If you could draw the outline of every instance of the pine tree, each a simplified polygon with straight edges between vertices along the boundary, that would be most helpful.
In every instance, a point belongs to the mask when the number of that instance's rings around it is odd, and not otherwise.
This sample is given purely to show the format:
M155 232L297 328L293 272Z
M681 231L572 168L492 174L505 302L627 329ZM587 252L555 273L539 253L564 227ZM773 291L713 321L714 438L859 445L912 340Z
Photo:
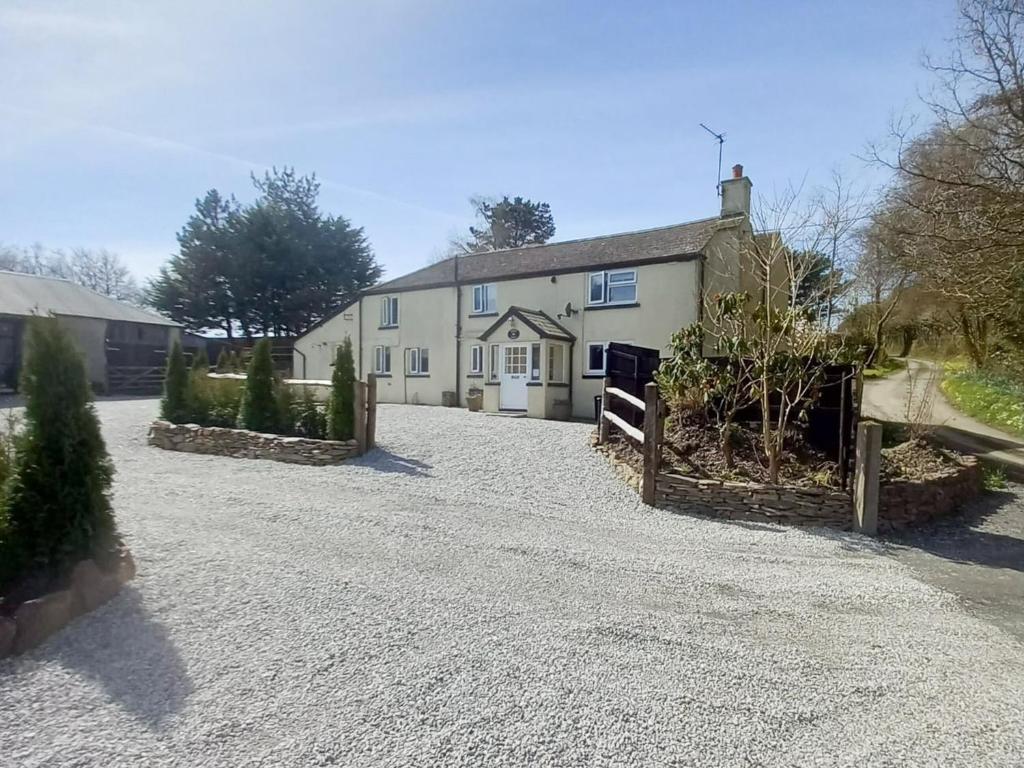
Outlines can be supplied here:
M175 340L168 358L165 377L163 397L161 401L160 410L162 418L173 423L184 423L188 421L189 415L188 393L189 385L189 376L183 351L180 341Z
M91 557L103 561L117 543L116 530L109 494L114 468L108 456L91 399L91 393L83 359L70 337L54 318L31 318L28 325L27 352L20 385L26 399L23 434L19 441L15 467L0 516L5 521L0 550L0 590L29 573L63 577L76 562Z
M327 426L328 438L334 440L351 440L354 435L354 388L356 380L352 344L347 336L338 349L332 379L332 388L327 411Z
M270 339L262 339L255 346L248 370L239 417L240 427L257 432L274 432L278 426L277 412L278 408L274 390L275 383Z

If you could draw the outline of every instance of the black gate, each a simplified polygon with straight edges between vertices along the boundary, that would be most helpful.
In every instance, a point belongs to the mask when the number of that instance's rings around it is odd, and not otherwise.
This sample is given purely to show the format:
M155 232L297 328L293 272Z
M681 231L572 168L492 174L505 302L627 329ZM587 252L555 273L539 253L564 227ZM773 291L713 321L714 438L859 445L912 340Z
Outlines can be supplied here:
M605 364L606 375L610 380L609 385L643 400L645 385L653 381L653 375L660 365L660 350L616 342L610 342L606 351ZM631 408L624 409L620 415L632 425L639 428L643 426L643 413Z

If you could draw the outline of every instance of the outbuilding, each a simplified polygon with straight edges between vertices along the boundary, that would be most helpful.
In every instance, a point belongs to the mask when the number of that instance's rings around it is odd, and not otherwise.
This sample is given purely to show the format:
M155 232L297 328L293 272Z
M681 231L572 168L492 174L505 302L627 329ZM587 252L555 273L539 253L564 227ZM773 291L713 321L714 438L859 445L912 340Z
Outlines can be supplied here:
M114 299L64 279L0 271L0 390L15 390L17 386L24 349L26 320L33 316L54 315L73 337L84 357L89 378L96 391L115 393L150 393L159 391L168 350L181 331L180 325L160 315Z

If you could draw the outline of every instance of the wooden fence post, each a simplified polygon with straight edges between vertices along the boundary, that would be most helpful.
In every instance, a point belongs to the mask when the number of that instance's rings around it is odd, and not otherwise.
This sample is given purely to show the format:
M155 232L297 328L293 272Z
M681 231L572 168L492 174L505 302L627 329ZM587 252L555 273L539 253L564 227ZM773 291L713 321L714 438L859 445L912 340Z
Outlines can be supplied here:
M376 446L375 436L376 428L377 400L377 380L376 375L371 373L367 377L366 414L366 450L370 450Z
M646 384L644 394L645 408L644 412L643 471L641 495L643 503L654 506L656 497L656 486L659 464L661 441L661 423L657 383L651 382Z
M609 430L610 424L604 417L604 411L608 406L609 402L609 398L607 390L610 386L610 377L605 377L603 381L601 401L601 410L599 414L599 422L598 443L603 444L607 443L609 436Z
M854 531L874 536L877 532L879 497L879 480L881 453L882 425L875 422L865 421L858 424L856 447L854 487L853 491L854 509Z
M366 383L359 381L354 381L354 437L357 443L358 451L361 454L365 452L367 448L366 438L367 436L366 403L367 387Z

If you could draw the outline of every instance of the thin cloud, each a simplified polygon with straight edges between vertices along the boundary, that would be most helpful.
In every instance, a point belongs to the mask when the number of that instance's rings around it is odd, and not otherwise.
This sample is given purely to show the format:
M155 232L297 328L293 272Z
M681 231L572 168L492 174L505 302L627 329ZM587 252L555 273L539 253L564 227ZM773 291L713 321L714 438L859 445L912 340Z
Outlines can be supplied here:
M125 38L137 32L136 28L119 18L97 18L68 13L41 10L22 7L0 9L0 28L14 34L42 38L62 37L79 38Z
M131 143L156 151L181 153L206 158L231 165L252 172L270 171L271 165L232 155L207 149L187 143L150 134L144 134L104 125L63 118L57 121L39 112L0 104L0 109L18 116L34 118L51 122L58 122L64 126L84 130L114 139ZM317 176L322 186L348 194L356 195L437 217L459 221L464 217L445 211L424 206L371 190Z

